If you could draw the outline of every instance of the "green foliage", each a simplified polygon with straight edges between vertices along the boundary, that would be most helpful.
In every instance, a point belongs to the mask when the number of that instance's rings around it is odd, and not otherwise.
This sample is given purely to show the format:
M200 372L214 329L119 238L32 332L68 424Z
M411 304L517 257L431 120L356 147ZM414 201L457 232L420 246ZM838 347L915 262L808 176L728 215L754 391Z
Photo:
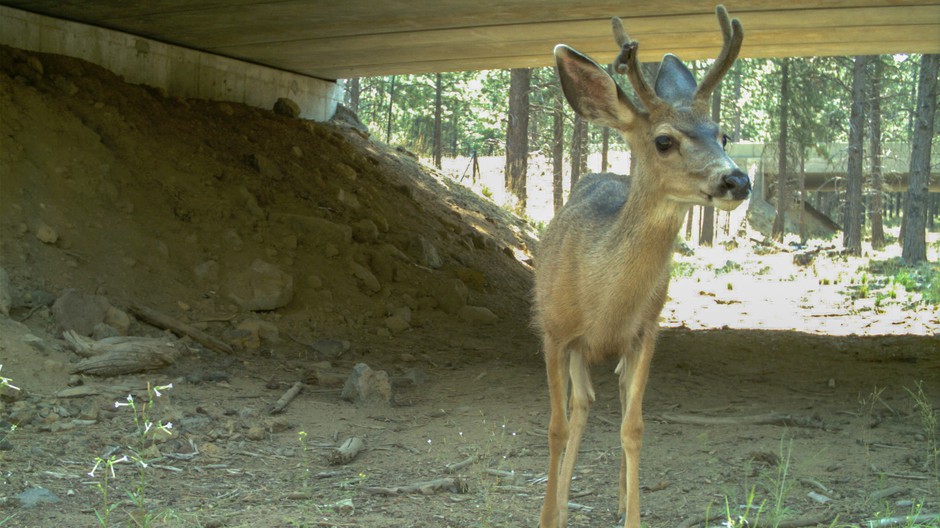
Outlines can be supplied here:
M896 298L898 287L909 293L919 293L921 297L921 302L929 304L940 304L940 262L925 262L913 267L909 267L899 258L890 259L870 262L867 272L873 274L889 277L886 285L887 291L883 292L883 298Z

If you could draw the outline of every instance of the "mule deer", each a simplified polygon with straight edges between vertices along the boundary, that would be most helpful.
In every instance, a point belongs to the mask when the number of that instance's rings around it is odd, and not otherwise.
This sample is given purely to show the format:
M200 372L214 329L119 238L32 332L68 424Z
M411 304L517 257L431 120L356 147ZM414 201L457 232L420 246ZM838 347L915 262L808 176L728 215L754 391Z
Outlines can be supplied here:
M569 487L590 404L595 400L588 367L609 358L619 358L618 367L622 422L620 431L622 450L619 489L619 512L626 528L640 527L638 460L643 434L642 401L658 328L658 318L666 298L673 245L684 218L692 205L708 205L731 211L750 194L750 180L724 152L724 137L709 116L711 93L736 59L744 36L741 25L720 5L716 10L724 41L720 54L698 87L692 73L672 54L664 56L652 88L644 78L637 55L638 43L628 37L619 18L612 19L615 40L622 49L614 64L618 71L626 74L641 104L634 103L607 73L592 60L567 46L559 45L554 50L560 80L566 98L577 114L598 124L618 130L630 146L636 169L631 177L603 174L587 176L577 183L567 203L549 225L543 237L535 275L535 323L542 333L551 405L548 435L549 459L547 487L540 518L541 528L566 527Z

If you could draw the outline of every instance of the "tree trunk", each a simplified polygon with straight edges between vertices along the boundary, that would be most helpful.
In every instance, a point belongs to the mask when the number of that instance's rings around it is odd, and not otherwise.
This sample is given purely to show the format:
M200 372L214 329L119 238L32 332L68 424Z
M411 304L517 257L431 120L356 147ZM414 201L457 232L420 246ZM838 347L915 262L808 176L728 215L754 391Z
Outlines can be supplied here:
M850 254L861 255L862 228L863 224L862 199L863 175L862 167L863 155L864 108L867 79L867 67L870 61L871 56L855 56L852 77L852 99L850 113L846 186L846 198L844 218L844 229L843 246Z
M360 78L354 78L352 79L348 79L346 83L346 92L345 105L349 110L358 115L360 102L361 90L361 82Z
M585 120L575 113L572 134L572 140L570 158L571 172L570 181L570 188L574 188L582 173L582 165L583 153L586 148L584 144L584 138L587 124Z
M928 184L930 172L931 142L933 136L937 99L938 69L940 69L940 54L924 54L921 60L915 121L910 167L909 183L904 213L905 227L902 248L902 257L910 266L926 260L926 227Z
M564 107L565 101L560 91L554 96L553 127L552 157L553 183L553 206L556 213L559 211L563 204L563 176L564 154L564 122L565 116Z
M870 110L869 114L870 132L870 156L871 164L870 191L870 202L869 215L871 227L871 239L872 247L877 250L883 249L885 245L882 211L883 183L881 153L881 82L884 64L879 56L875 61L870 82Z
M526 180L528 145L529 97L529 90L531 78L531 70L524 68L511 69L510 78L509 111L507 132L505 181L506 189L517 197L520 209L524 211L526 203Z
M443 147L442 140L442 74L437 72L435 86L435 101L434 124L433 153L432 152L434 166L441 170L442 162Z
M704 206L702 212L702 226L699 239L699 244L705 246L712 246L714 242L715 210L713 206ZM721 107L721 99L722 83L714 88L712 96L712 118L715 123L720 123Z
M789 191L787 187L787 165L788 119L790 98L789 87L789 71L790 59L786 58L782 61L781 72L780 124L778 142L778 179L776 193L776 214L772 228L772 238L779 241L783 240L787 207L789 200Z
M386 121L387 119L386 136L385 142L390 144L390 139L392 127L392 122L396 81L396 76L392 75L390 80L389 98Z

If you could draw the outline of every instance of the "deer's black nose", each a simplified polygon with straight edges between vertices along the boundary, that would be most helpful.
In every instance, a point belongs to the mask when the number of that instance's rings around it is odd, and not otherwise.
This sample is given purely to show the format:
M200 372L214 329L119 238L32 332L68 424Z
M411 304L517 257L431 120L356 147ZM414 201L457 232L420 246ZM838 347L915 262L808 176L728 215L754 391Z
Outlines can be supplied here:
M730 173L723 175L721 179L720 188L723 191L730 192L732 198L736 200L743 200L748 197L751 189L751 183L748 175L739 169L736 169Z

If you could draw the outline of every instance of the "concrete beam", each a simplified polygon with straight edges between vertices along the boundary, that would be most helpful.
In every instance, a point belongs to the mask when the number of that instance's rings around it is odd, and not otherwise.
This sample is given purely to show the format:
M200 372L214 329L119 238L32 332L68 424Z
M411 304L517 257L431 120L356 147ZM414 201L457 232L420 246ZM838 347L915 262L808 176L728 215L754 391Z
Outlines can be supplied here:
M243 103L255 107L271 109L279 97L288 97L300 105L302 118L320 121L330 120L343 94L341 84L168 44L116 31L0 6L0 44L31 51L64 55L89 61L112 71L131 83L148 85L165 90L169 95Z

